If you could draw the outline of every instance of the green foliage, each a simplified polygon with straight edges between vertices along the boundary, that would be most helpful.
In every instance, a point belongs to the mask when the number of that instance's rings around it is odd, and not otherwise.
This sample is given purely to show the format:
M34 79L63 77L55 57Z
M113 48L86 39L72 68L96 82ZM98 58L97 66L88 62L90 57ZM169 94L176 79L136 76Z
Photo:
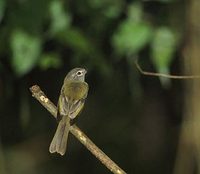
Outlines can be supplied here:
M64 4L63 1L58 0L54 0L50 3L50 7L49 9L51 21L50 29L50 33L53 35L57 33L65 30L69 27L71 22L71 18L70 14L66 12L64 8Z
M8 5L8 26L12 28L22 28L24 31L36 34L41 34L42 31L47 18L49 7L49 2L50 4L51 0L36 0L32 1L29 0L25 1L14 1Z
M176 49L177 42L177 38L176 34L169 28L167 27L159 27L155 32L154 38L153 38L151 46L152 47L151 51L151 55L152 61L154 64L156 68L159 73L169 74L169 71L170 65L173 59L173 55ZM169 83L169 79L164 78L161 78L161 81L165 87Z
M0 1L0 21L4 19L5 7L7 8L7 13L4 27L1 28L0 37L0 46L1 44L0 53L11 57L10 62L14 71L18 76L22 76L30 72L31 69L38 66L43 70L50 68L59 68L65 55L57 56L57 52L61 53L67 50L70 52L69 60L74 66L81 65L87 66L91 69L95 68L104 75L108 74L113 70L109 59L111 54L106 51L115 52L116 59L132 55L137 55L150 45L151 50L147 53L155 65L158 72L169 72L169 68L177 42L173 38L173 34L170 27L164 28L154 25L151 19L154 17L146 11L144 3L139 1L132 3L126 3L121 0L95 0L81 1L70 3L68 1L54 0L15 1L12 4L5 0ZM49 51L48 48L49 41L56 44ZM11 50L12 55L7 51L6 42ZM113 50L109 48L114 48Z
M137 53L139 51L150 41L151 35L151 28L148 24L144 23L134 23L130 21L126 21L120 25L118 32L114 35L113 40L113 44L118 53L124 55Z
M176 49L177 40L176 37L175 33L173 31L166 27L160 27L155 31L155 35L152 42L152 60L158 70L158 71L162 72L164 69L168 68L172 60L174 52Z
M48 53L41 55L40 61L39 62L39 66L42 70L46 70L50 68L57 68L61 66L62 62L59 56L60 55L58 55L55 53L51 53L47 54Z
M141 4L136 3L130 6L128 12L128 16L119 26L119 27L116 32L113 36L112 41L112 43L116 51L121 55L128 55L137 53L150 41L152 33L152 28L149 24L149 23L142 19L142 9Z
M102 9L102 14L109 18L115 18L119 16L122 11L122 9L124 5L124 4L123 0L89 0L89 2L92 8L97 9Z
M138 23L144 20L143 17L144 13L143 15L143 7L141 3L137 2L138 3L131 4L128 8L128 13L127 15L129 20L135 23Z
M39 37L32 35L29 34L21 30L13 30L10 41L12 53L11 63L13 68L15 72L18 76L21 76L29 72L37 63L41 50L41 41Z

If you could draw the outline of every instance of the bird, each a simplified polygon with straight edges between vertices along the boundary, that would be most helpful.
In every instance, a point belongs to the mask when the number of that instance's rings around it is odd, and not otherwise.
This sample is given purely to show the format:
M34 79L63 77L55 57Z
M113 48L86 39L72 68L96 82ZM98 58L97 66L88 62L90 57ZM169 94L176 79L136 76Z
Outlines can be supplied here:
M89 87L87 83L85 81L85 76L87 72L86 69L82 68L75 68L71 70L70 70L66 76L63 83L58 101L57 108L58 108L57 115L58 124L57 129L51 142L49 147L49 151L50 153L54 153L56 152L61 155L64 155L66 151L67 145L68 136L70 127L72 122L77 116L80 113L84 106L85 100L87 98Z

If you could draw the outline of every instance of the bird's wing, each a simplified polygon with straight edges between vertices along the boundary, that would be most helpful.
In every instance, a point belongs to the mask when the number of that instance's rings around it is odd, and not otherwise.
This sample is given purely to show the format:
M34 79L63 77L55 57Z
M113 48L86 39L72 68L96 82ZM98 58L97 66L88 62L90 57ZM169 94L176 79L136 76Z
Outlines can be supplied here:
M62 116L67 115L68 115L69 111L69 102L67 97L66 96L65 97L63 93L63 89L62 87L58 102L57 107L58 108L57 115L57 120L60 121L62 117Z
M69 114L68 114L71 119L74 119L80 112L83 108L85 101L85 99L79 99L81 100L77 100L72 103L69 109Z
M85 82L80 82L80 84L78 85L75 83L71 83L71 95L73 92L73 98L71 97L69 97L69 103L68 101L69 107L69 112L68 114L71 119L73 119L79 114L83 107L88 93L88 88L89 88L87 83Z

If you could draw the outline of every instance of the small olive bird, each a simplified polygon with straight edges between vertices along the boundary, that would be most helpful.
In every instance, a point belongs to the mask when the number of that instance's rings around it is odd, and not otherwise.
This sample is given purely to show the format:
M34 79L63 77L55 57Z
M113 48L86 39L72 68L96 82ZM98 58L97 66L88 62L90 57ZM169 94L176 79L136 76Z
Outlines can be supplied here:
M83 68L74 68L65 77L63 86L62 86L59 98L57 108L58 106L57 118L59 121L58 126L52 141L49 148L50 153L58 152L60 155L64 155L66 151L68 135L70 126L70 122L79 114L82 109L84 105L85 99L86 99L89 87L87 83L85 81L85 74L88 72Z

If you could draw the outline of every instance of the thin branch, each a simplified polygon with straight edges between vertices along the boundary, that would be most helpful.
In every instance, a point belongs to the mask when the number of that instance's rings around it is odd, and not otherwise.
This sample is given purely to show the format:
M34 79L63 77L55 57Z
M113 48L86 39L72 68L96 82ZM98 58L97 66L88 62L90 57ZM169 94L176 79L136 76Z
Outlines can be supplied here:
M171 75L159 73L145 71L143 70L142 69L138 63L137 59L135 62L136 67L140 72L141 74L150 76L163 77L173 79L199 79L200 77L199 75L186 75L182 76L176 75Z
M72 125L70 128L70 132L87 148L90 152L106 166L112 173L117 174L126 174L126 172L124 171L114 162L101 150L80 130L76 125ZM29 88L32 93L32 96L38 100L56 119L57 111L57 107L51 102L40 88L39 86L35 85Z

